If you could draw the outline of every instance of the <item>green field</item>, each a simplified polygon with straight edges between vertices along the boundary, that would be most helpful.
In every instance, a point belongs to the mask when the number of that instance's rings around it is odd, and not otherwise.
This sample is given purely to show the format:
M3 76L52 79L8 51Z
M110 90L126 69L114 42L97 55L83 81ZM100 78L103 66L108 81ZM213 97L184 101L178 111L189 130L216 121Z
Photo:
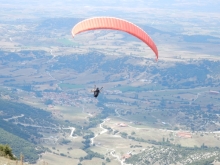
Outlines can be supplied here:
M135 87L133 86L125 86L117 87L114 89L119 90L123 92L131 92L129 91L139 92L153 90L151 91L162 90L163 88L163 87L159 85L149 84L148 85Z
M61 83L62 84L58 84L60 88L65 89L77 89L84 88L84 85L75 84L71 84Z
M63 45L68 46L77 46L80 45L76 43L71 41L70 40L65 38L61 38L61 39L56 40Z

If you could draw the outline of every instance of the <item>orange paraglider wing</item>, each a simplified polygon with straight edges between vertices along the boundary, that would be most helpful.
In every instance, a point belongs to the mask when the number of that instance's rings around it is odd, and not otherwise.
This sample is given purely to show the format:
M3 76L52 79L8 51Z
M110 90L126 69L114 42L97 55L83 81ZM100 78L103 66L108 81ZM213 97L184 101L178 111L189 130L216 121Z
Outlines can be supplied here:
M111 17L95 17L93 18L87 19L80 22L73 27L72 31L72 35L73 37L77 34L82 32L90 30L103 29L107 29L118 30L126 32L138 38L148 45L154 52L156 56L156 61L158 58L158 52L157 48L155 44L148 34L143 30L139 27L132 23L122 19Z

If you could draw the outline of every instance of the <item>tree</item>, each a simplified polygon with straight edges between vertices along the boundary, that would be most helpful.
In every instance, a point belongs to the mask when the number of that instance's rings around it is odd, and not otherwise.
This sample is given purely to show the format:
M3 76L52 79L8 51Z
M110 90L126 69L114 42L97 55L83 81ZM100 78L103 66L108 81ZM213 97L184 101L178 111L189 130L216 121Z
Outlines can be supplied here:
M45 105L48 105L53 104L53 100L49 99L45 100L44 104L45 102Z
M124 132L121 132L121 136L124 138L128 138L127 137L128 134Z
M132 131L131 135L135 135L135 133L136 132Z
M12 151L11 147L8 145L0 145L0 156L8 157L13 160L15 160L16 159L13 154Z
M106 161L108 162L112 161L108 158L106 158Z
M42 93L40 91L36 91L35 94L37 97L43 97Z

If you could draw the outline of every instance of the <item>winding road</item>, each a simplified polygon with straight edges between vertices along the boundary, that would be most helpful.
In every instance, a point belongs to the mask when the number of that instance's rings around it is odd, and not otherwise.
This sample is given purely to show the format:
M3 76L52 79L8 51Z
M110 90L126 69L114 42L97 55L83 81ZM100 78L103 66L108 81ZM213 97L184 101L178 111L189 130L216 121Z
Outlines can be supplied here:
M3 119L8 122L10 120L19 118L24 117L24 114L19 115L21 116L14 116L10 118L6 119Z
M102 120L104 121L98 126L103 130L94 136L94 137L90 139L91 141L91 145L95 144L94 143L94 139L98 136L107 132L108 130L104 128L103 128L102 124L103 125L107 119Z
M120 156L116 155L115 153L115 149L110 149L105 147L97 146L98 147L103 148L109 151L110 151L111 156L115 158L119 161L121 165L127 165L123 162L126 160L122 159L121 161ZM103 124L109 119L104 119L103 122L98 126L103 130L97 134L92 138L90 139L91 141L92 146L94 143L94 139L100 135L105 133L109 131L108 130L104 128L103 129Z
M61 128L64 129L71 130L70 136L68 137L73 137L73 132L74 134L75 128L73 127L69 127L67 128Z

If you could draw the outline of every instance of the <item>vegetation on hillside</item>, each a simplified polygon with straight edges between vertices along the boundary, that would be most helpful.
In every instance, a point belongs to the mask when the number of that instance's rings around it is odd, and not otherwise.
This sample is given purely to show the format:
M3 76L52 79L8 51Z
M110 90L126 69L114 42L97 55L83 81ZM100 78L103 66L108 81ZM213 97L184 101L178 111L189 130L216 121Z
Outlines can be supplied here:
M35 143L35 138L39 138L43 136L35 129L33 129L32 125L45 126L46 124L48 128L52 122L53 124L54 122L51 118L51 113L48 112L41 109L35 108L25 104L0 99L0 105L1 109L0 122L1 128L8 132L13 134L21 138ZM22 115L24 116L22 117L16 118L16 120L11 117L21 116ZM11 120L6 120L9 118Z
M15 160L16 159L13 154L11 147L8 145L4 145L0 144L0 156L6 157L12 160Z
M208 147L203 144L201 147L196 147L192 148L188 147L182 147L178 144L177 146L173 145L168 146L164 145L156 147L150 147L148 148L143 152L139 154L134 155L126 160L126 163L132 164L137 165L135 164L142 165L153 164L157 163L159 164L163 163L168 164L186 164L195 165L199 164L202 165L206 163L206 164L210 164L215 161L219 161L220 159L220 155L219 157L220 151L218 147L214 148L210 147Z
M2 144L6 144L10 145L13 150L14 154L18 159L21 153L26 156L25 157L24 160L31 163L35 163L39 158L39 154L45 151L44 150L42 147L38 147L35 145L19 137L7 132L0 128L0 143ZM2 156L4 156L3 154Z

